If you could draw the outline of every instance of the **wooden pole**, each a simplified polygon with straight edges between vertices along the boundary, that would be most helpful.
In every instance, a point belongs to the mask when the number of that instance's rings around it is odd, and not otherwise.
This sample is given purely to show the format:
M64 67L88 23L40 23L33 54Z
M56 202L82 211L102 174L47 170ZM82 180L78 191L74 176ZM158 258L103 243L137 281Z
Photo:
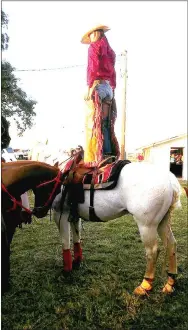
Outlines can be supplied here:
M127 76L127 52L125 49L121 54L121 69L122 87L122 111L121 122L122 120L121 129L121 144L120 153L120 157L123 161L126 157L126 116L126 94Z

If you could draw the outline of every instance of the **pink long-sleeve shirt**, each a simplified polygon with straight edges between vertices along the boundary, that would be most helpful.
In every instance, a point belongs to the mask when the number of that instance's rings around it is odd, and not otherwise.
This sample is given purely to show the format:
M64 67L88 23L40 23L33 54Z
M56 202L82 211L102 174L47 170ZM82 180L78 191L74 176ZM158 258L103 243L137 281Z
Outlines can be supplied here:
M104 37L97 41L90 44L88 51L88 57L87 78L87 83L89 87L92 87L94 80L108 80L113 90L116 86L116 74L114 66L115 66L115 53L110 46L106 37L104 35Z

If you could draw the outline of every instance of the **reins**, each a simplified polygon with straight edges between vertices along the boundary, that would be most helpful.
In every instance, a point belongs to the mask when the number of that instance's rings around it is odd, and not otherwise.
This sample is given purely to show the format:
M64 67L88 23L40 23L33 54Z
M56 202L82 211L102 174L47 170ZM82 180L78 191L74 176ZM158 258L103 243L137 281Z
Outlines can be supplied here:
M61 179L60 181L61 172L59 169L57 176L53 179L49 181L42 183L38 185L37 185L36 189L40 187L50 183L55 182L54 188L53 189L47 201L43 207L42 205L42 208L48 206L48 205L52 199L57 188L60 183L62 183ZM6 212L8 212L16 210L17 206L19 206L25 210L28 214L33 214L33 211L23 206L22 202L19 202L16 198L11 195L3 183L1 183L2 189L5 193L7 193L10 198L13 202L13 207ZM37 207L36 208L37 210Z
M59 162L58 166L62 165L62 164L67 162L69 160L75 158L75 156L79 155L80 151L78 151L75 155L71 156L60 163Z
M45 204L41 207L35 207L34 209L43 208L47 207L50 203L52 199L59 184L62 184L62 182L60 179L62 173L61 170L59 170L57 175L54 179L41 183L36 186L36 189L51 183L55 182L55 184L49 197ZM5 193L9 196L13 203L13 207L6 211L9 212L16 210L17 206L21 207L23 209L29 214L33 214L33 210L32 211L24 206L21 201L16 200L16 198L9 193L9 192L3 183L1 183L2 189ZM74 157L72 156L60 163L60 165L70 159ZM71 167L71 169L74 164L75 166L75 162L74 162Z
M13 207L10 209L6 211L8 212L16 210L17 206L17 205L24 209L28 214L32 214L32 211L29 209L25 207L24 207L22 203L16 200L16 198L11 195L6 188L3 183L1 183L2 189L5 193L7 193L10 198L13 202Z
M36 189L42 186L44 186L50 183L55 182L55 184L53 189L50 195L50 196L47 201L43 207L46 207L48 205L52 198L55 192L57 187L59 186L57 185L63 182L60 179L61 173L60 169L57 175L54 179L50 180L51 181L44 182L36 186Z
M66 162L72 158L74 157L72 156L70 156L70 157L66 159L57 165L59 166Z

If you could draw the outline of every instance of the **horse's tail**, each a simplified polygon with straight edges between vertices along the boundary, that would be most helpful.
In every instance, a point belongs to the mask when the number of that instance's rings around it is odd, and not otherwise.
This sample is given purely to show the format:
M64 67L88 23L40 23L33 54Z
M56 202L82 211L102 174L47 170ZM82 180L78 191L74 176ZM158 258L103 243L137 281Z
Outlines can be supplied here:
M170 211L172 211L172 210L177 208L181 208L181 202L180 197L182 193L182 189L180 184L178 180L173 173L170 172L170 180L172 187L173 191L173 195L172 202L170 207Z
M168 211L163 219L163 221L165 221L167 225L166 228L166 238L165 251L165 255L164 262L162 268L162 272L164 275L165 271L167 260L168 241L169 237L169 229L171 226L171 219L172 213L174 209L181 208L181 202L180 198L182 191L181 186L179 182L173 173L170 172L170 181L173 192L172 201Z

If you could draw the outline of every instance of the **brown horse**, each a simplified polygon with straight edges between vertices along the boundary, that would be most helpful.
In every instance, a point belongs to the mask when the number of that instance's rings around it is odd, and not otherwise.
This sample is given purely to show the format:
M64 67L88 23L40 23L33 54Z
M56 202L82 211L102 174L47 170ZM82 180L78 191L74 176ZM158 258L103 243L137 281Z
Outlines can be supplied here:
M188 187L184 187L185 193L186 191L186 195L188 198Z
M9 259L10 245L16 228L21 222L20 212L23 207L20 196L25 192L29 190L33 190L35 196L34 201L34 208L32 211L25 209L28 213L34 214L36 217L41 218L45 216L51 206L54 199L59 192L64 179L66 175L61 173L61 172L57 167L49 165L45 163L34 161L15 161L17 162L2 163L2 229L3 227L2 234L3 238L2 243L2 292L5 291L8 285L9 271Z

